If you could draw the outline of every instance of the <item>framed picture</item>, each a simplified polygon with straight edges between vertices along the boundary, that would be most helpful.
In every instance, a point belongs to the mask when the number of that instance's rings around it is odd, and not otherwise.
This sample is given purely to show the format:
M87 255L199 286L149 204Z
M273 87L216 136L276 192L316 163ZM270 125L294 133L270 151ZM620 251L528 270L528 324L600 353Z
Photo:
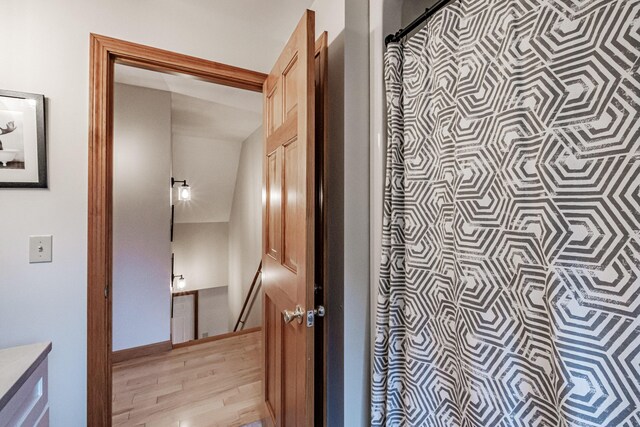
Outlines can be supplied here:
M47 188L47 156L46 149L44 99L43 95L0 90L0 187L9 188Z

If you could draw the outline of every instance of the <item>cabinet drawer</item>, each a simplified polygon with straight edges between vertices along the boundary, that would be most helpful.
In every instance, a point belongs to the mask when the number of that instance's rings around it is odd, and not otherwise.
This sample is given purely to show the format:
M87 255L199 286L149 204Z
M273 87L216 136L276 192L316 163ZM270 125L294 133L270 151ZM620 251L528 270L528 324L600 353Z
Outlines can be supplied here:
M4 408L0 412L0 427L48 427L48 362L48 358L45 358L32 374L18 390Z

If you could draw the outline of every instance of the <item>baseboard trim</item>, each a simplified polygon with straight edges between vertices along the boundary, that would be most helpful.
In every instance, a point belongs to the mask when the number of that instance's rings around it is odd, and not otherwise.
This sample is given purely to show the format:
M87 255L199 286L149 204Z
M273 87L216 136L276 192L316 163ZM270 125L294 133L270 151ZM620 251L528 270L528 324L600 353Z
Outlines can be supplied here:
M182 343L173 344L173 349L181 348L196 345L207 343L224 339L232 337L261 331L263 329L259 326L260 327L256 327L234 332L231 332L214 336L186 342Z
M118 363L145 356L152 355L169 351L173 348L170 340L146 345L112 352L112 363Z

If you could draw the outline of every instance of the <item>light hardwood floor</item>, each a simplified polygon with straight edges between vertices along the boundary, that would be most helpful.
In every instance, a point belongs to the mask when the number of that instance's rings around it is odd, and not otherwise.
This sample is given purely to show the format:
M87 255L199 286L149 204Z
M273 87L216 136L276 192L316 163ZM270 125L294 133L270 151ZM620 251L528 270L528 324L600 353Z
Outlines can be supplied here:
M166 426L177 427L240 426L258 421L263 418L263 407L261 361L261 331L173 350L161 355L148 356L116 364L113 368L113 426Z

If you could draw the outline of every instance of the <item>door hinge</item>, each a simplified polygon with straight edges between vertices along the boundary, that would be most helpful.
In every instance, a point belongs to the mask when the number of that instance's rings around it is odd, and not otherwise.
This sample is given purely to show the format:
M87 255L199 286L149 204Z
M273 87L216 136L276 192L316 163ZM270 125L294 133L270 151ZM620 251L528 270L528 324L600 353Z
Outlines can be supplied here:
M104 294L105 298L108 298L109 290L108 285L105 285L104 290Z
M315 317L324 317L325 315L325 308L321 305L314 310L311 310L307 311L307 319L306 323L307 327L313 327L315 323Z

